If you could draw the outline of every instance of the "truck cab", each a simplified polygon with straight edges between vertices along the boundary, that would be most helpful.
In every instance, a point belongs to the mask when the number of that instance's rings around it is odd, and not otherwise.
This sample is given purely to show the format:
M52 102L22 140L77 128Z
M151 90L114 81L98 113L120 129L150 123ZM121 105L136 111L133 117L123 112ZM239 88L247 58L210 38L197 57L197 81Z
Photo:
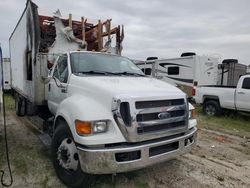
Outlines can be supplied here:
M128 59L124 57L105 53L72 51L59 56L50 73L50 80L47 85L47 97L49 110L55 115L54 124L54 133L52 141L52 153L54 165L59 178L67 185L72 185L72 178L76 182L77 177L82 176L80 184L87 179L88 174L109 174L134 170L165 161L172 158L190 151L196 141L196 120L193 116L193 107L188 103L186 94L174 86L153 78L146 77L141 70Z
M249 101L250 97L250 74L241 77L238 82L236 91L235 96L235 103L236 109L242 111L246 111L250 112L250 105Z

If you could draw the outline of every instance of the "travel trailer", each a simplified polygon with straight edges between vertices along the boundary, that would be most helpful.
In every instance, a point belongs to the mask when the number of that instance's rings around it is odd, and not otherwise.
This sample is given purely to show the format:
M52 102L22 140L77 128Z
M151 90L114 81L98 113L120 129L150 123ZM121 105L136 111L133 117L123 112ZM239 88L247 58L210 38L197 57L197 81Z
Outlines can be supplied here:
M164 81L169 83L178 87L186 93L187 93L189 98L193 97L192 96L193 87L200 85L216 85L218 77L218 68L219 58L207 56L200 56L193 53L183 53L181 57L176 58L166 59L148 58L147 61L133 61L146 75L150 75Z

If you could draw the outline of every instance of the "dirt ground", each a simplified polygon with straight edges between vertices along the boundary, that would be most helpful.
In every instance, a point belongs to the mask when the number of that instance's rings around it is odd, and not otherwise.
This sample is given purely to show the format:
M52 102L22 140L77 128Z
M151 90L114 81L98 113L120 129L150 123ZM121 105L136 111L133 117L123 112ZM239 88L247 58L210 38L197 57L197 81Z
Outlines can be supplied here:
M121 188L148 188L174 188L191 187L195 188L212 187L250 187L250 138L233 136L228 134L218 132L204 129L200 129L198 133L198 143L191 153L179 157L173 160L134 172L119 174L112 180L111 175L97 176L95 183L90 187L97 188L106 188L110 187ZM29 188L66 187L57 179L51 162L49 149L44 146L41 142L36 131L31 128L30 124L26 118L19 118L12 112L7 115L7 121L10 155L11 165L13 172L14 179L13 188L17 188L24 187ZM4 152L3 131L0 126L0 169L7 169ZM5 181L8 182L8 176L6 173Z

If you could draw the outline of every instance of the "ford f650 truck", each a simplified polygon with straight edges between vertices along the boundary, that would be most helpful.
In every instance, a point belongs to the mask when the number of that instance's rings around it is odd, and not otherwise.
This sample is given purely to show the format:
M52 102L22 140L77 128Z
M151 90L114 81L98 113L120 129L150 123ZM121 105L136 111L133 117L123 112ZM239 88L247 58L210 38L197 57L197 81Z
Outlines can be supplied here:
M58 27L59 20L56 16L54 25L56 32L55 41L46 54L44 49L45 29L40 25L46 21L39 22L39 18L36 5L28 0L26 8L19 22L10 39L12 82L12 87L15 91L16 111L17 115L40 115L44 120L43 131L47 132L51 137L52 158L55 170L60 180L70 187L82 187L87 186L93 174L113 174L121 172L126 172L142 168L171 159L185 153L189 152L196 142L197 123L193 112L194 108L188 103L186 94L175 87L153 78L146 77L142 71L128 59L119 55L102 52L94 52L86 51L86 43L75 38L73 33L68 34L70 28ZM52 23L51 19L45 23ZM58 46L57 42L64 45ZM90 40L87 45L91 45Z

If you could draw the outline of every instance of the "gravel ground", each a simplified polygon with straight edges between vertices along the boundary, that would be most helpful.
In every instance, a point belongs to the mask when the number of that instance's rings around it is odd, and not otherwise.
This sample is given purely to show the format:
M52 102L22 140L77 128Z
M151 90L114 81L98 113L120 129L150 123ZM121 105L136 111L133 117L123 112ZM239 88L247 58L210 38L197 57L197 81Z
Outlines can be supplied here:
M95 183L90 187L97 188L109 188L107 187L123 188L127 187L132 188L171 188L192 187L196 188L211 187L250 187L250 144L249 139L209 130L203 129L198 130L198 141L197 146L193 149L191 153L181 156L173 160L134 172L119 174L112 179L112 175L97 176ZM25 187L27 188L32 187L42 188L53 187L65 187L58 179L55 174L50 158L50 154L49 149L42 145L40 140L36 131L30 127L27 118L22 118L16 117L12 112L7 115L7 122L11 165L13 170L14 182L12 187L20 188ZM7 169L4 152L3 133L2 127L0 127L0 169ZM5 181L8 182L8 177L6 173Z

